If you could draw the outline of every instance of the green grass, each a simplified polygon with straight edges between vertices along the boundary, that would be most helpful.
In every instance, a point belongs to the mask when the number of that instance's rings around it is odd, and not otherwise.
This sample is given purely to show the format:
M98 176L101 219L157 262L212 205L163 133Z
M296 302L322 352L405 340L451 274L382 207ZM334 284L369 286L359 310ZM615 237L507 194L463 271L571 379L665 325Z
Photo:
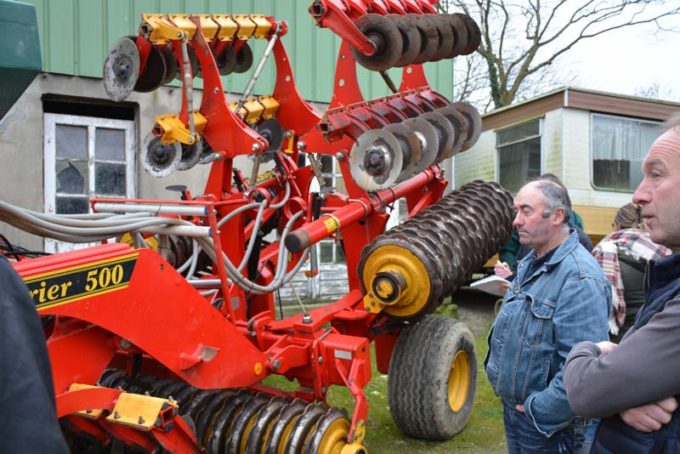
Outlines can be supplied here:
M495 397L484 372L482 362L487 350L486 335L482 334L475 339L478 359L477 385L474 405L470 420L464 430L452 439L444 442L430 442L411 438L402 433L393 423L388 406L387 387L387 376L377 372L374 355L372 355L373 379L364 390L370 405L369 415L366 424L366 437L364 442L370 453L485 453L506 452L500 400ZM346 388L334 386L329 391L328 404L347 409L350 414L353 407L353 399ZM266 380L267 384L292 390L291 384L281 377L271 377Z

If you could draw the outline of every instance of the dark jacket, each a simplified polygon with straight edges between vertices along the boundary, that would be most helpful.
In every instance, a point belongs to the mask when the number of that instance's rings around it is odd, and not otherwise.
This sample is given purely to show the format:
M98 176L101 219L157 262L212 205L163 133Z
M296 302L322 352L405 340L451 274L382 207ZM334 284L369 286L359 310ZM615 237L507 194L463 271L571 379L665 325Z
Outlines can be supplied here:
M0 254L0 452L15 453L68 453L56 416L53 387L49 361L42 327L33 302L26 286L5 258Z
M569 355L565 367L565 385L570 404L576 413L588 417L607 417L601 425L593 452L608 453L642 453L655 452L680 453L680 410L674 413L670 422L656 432L646 433L640 432L623 423L618 414L622 410L658 401L664 398L680 394L680 296L680 252L650 263L647 273L646 287L647 303L639 312L635 322L616 349L607 355L599 356L599 350L593 343L583 343L576 346Z

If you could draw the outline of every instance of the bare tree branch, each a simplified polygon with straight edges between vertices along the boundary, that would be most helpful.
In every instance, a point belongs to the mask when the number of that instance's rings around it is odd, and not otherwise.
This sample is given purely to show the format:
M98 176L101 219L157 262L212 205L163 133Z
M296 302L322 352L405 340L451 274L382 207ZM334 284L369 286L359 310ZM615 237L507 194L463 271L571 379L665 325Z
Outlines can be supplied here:
M445 11L466 13L477 21L482 33L481 43L476 53L462 61L456 60L456 70L454 74L454 89L459 100L464 96L478 99L478 106L486 105L489 98L495 108L503 107L536 92L537 87L548 89L564 84L565 80L559 81L551 70L555 62L578 43L619 29L647 24L655 25L656 33L679 32L680 26L670 23L671 19L680 17L680 7L677 0L441 0L440 5Z

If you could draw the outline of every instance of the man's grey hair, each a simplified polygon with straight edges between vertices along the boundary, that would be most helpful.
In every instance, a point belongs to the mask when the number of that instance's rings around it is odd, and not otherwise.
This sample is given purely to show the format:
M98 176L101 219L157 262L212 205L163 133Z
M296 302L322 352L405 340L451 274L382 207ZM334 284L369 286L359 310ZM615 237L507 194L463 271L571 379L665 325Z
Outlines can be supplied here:
M558 209L562 208L564 212L563 224L568 224L571 217L571 202L567 191L565 187L550 180L544 179L538 179L533 182L543 195L545 200L545 208L542 215L545 219Z

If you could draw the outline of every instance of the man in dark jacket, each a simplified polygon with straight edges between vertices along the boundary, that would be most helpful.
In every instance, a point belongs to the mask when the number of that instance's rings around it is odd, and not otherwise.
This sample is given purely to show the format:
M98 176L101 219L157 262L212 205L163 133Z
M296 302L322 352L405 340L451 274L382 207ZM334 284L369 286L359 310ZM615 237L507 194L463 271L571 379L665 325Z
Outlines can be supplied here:
M67 453L68 449L62 436L56 416L53 385L43 330L33 302L26 286L5 258L0 253L0 434L0 452L15 453Z
M680 391L680 116L676 116L669 124L669 129L654 142L643 163L644 177L633 196L633 202L641 206L641 212L654 242L667 246L673 251L673 255L651 262L647 270L645 286L647 302L639 312L633 326L618 345L608 342L592 343L586 342L576 345L569 354L565 368L564 380L569 401L575 413L590 417L605 417L599 429L593 453L680 453L680 412L676 398Z

